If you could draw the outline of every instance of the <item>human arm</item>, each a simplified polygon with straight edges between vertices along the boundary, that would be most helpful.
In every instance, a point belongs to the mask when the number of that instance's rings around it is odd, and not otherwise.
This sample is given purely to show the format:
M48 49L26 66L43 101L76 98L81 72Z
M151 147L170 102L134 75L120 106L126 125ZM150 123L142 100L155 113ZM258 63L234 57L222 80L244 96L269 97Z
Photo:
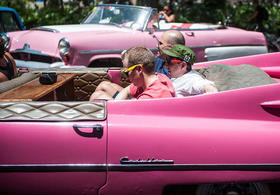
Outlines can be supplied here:
M16 63L13 57L12 56L9 52L5 52L5 58L7 58L7 56L12 64L13 68L13 73L10 74L13 74L13 78L18 76L17 71Z
M122 89L116 97L115 100L120 100L129 99L129 98L131 95L130 91L130 87L131 85L128 86Z
M4 75L1 71L0 74L0 83L8 80L8 79L5 74Z
M214 86L210 84L205 84L204 87L204 92L207 93L213 93L218 92L218 89Z
M162 19L167 20L165 21L169 23L170 22L175 22L175 15L173 14L172 13L169 17L166 13L162 11L158 14L161 14L159 15L163 17L159 19Z

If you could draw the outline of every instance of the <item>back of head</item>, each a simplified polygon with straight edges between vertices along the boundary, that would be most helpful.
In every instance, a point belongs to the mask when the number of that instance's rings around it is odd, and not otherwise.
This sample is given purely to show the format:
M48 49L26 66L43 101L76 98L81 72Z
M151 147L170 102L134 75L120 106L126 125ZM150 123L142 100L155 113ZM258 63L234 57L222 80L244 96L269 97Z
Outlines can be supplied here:
M130 67L137 64L143 64L143 68L145 73L150 74L154 73L155 69L155 57L153 53L147 48L145 47L138 46L136 47L131 48L127 51L128 61L128 67Z
M165 31L162 36L163 36L163 37L167 43L168 44L173 45L178 44L185 45L185 39L183 35L180 31L176 30L167 30L169 31Z

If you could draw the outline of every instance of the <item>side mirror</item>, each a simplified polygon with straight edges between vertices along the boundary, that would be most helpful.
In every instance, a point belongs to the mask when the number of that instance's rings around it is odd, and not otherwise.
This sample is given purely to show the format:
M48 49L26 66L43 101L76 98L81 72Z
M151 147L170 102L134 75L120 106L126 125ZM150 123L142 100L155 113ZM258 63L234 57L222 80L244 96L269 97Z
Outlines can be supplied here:
M154 32L158 30L158 28L156 24L153 24L151 27L153 28L148 28L149 34L154 34Z

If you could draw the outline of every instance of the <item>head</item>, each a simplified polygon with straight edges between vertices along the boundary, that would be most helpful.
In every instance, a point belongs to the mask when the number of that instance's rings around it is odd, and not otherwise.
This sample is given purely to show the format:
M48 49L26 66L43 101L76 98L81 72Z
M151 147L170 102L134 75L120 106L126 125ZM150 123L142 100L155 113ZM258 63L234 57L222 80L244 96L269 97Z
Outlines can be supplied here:
M166 6L163 7L163 11L167 14L171 13L172 11L171 7L170 7L166 5Z
M5 51L5 41L0 35L0 59L3 58Z
M195 55L193 51L189 48L183 45L177 44L174 45L174 46L170 48L166 48L161 51L165 54L166 64L169 74L171 78L176 78L180 77L186 73L192 70L192 66L195 61Z
M176 44L186 45L185 44L185 39L183 35L180 31L174 30L167 30L169 31L165 31L161 36L158 44L159 52L164 48L172 46ZM159 53L160 55L162 54L160 53Z
M137 47L130 48L126 53L123 62L124 68L126 69L125 71L128 75L129 78L132 83L138 87L142 87L144 86L144 82L145 76L147 76L151 75L155 73L155 57L154 55L148 48L144 47L137 46Z

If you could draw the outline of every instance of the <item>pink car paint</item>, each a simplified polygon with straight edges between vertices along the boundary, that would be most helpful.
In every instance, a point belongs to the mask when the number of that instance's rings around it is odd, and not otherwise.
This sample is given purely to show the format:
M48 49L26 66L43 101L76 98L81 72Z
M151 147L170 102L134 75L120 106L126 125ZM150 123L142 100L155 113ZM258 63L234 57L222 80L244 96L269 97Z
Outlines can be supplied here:
M261 182L280 181L280 144L279 140L280 134L279 128L280 124L280 83L267 85L233 90L189 97L145 100L106 101L106 119L98 121L72 121L62 122L34 120L30 121L12 120L1 120L0 125L0 181L0 194L161 194L166 186L180 184L226 183ZM236 65L245 63L255 64L260 67L276 67L280 54L275 54L229 59L227 63ZM101 125L103 129L103 136L99 138L80 136L74 129L74 125ZM8 110L0 112L1 117L7 116ZM79 128L84 132L90 132L90 128ZM64 111L71 114L71 109Z
M41 68L45 68L62 65L80 65L92 67L103 66L121 66L120 56L121 52L134 46L144 46L151 49L155 53L157 53L158 40L163 32L170 29L176 29L182 32L186 40L186 45L193 49L197 57L197 62L200 62L224 58L244 56L256 54L267 53L266 41L263 33L249 31L220 25L202 24L166 23L162 24L157 21L150 20L157 17L157 10L147 7L119 5L113 5L103 5L97 6L93 13L81 24L71 25L49 26L44 26L35 28L21 32L13 32L9 33L10 39L10 45L9 50L15 59L19 67ZM122 15L126 16L122 20L133 20L133 21L121 23L121 19L113 19ZM104 12L113 16L100 19L104 16L98 14ZM67 43L62 44L65 50L59 48L61 40L65 40ZM148 25L152 22L159 29L153 29ZM98 16L98 21L91 19ZM131 18L131 13L137 14ZM47 41L41 42L46 39L47 37ZM116 24L116 21L120 22Z
M228 59L214 61L208 62L198 63L194 64L194 67L206 67L215 64L226 64L233 65L248 64L256 66L260 68L272 77L275 78L280 78L280 68L279 66L280 52L275 52L277 53L272 53L259 55L255 55L251 56L243 57Z

